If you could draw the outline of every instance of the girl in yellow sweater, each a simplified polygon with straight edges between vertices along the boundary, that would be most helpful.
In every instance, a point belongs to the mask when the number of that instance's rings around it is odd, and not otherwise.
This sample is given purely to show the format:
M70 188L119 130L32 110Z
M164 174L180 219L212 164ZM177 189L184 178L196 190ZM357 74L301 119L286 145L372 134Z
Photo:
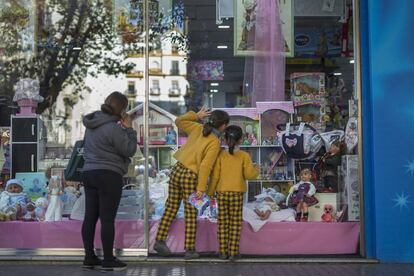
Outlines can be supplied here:
M181 201L184 200L185 223L185 259L199 258L199 254L195 251L195 246L197 215L197 210L188 201L190 194L197 190L197 196L201 197L206 190L208 178L211 172L220 150L220 138L221 134L225 129L229 122L229 116L226 112L219 110L211 112L204 108L197 113L191 111L177 118L175 122L178 128L182 129L188 136L187 142L176 152L174 156L177 161L171 172L165 211L159 225L154 248L161 256L167 256L172 253L165 242L169 232L169 228L178 211ZM203 125L198 122L208 116L208 122Z
M243 195L247 189L246 184L246 180L257 178L259 171L259 167L253 165L252 161L248 153L239 150L238 146L242 143L243 133L241 128L235 125L231 125L225 129L225 139L228 149L222 150L215 164L212 175L207 194L211 196L217 191L218 207L218 237L220 246L219 253L219 258L234 260L240 258L239 251L240 234L242 223Z

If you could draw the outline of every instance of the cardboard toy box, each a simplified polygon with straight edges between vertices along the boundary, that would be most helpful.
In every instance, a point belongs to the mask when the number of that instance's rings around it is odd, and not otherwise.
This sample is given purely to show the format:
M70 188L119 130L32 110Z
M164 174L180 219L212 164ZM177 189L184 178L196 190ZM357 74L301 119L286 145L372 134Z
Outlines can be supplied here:
M342 161L341 165L339 169L339 189L338 200L342 209L345 205L347 208L346 215L348 221L359 221L360 217L359 187L358 172L358 155L342 155Z

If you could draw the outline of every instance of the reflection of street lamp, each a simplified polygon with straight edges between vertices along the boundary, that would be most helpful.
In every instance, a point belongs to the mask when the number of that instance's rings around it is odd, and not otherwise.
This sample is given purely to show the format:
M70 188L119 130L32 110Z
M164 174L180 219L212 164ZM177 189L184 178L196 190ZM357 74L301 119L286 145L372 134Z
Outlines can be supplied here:
M220 91L217 89L209 89L208 96L208 101L209 105L207 106L212 107L213 107L213 102L214 94L218 93Z

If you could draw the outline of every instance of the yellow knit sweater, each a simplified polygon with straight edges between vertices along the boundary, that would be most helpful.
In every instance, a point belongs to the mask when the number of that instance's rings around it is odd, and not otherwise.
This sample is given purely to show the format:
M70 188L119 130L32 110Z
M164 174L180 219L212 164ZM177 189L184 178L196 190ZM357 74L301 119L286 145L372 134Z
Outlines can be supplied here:
M246 180L255 179L259 173L254 166L249 154L241 150L235 151L232 156L227 150L222 150L215 164L212 175L207 194L211 196L215 191L222 192L246 192Z
M198 118L195 112L191 111L177 118L175 122L178 128L182 129L188 136L187 142L175 153L174 158L184 166L198 175L197 191L206 191L206 189L208 178L213 168L215 162L220 151L220 141L214 133L209 134L206 138L202 135L203 125L197 122Z

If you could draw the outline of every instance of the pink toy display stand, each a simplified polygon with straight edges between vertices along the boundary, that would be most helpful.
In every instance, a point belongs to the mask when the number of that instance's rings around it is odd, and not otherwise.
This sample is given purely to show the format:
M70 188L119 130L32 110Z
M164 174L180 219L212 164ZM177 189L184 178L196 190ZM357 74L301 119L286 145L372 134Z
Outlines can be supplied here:
M359 231L359 222L330 223L316 222L299 223L295 222L268 222L259 232L254 232L247 223L243 222L240 247L241 254L265 255L314 254L354 254L358 253ZM81 229L82 221L67 220L60 222L21 222L17 221L7 222L0 222L0 248L82 248ZM117 220L116 225L115 248L144 248L144 222L140 220ZM200 252L218 252L217 225L207 220L199 220L197 226L196 249ZM185 226L183 220L175 220L171 226L167 242L173 252L184 252L184 234ZM152 249L157 231L159 221L150 221L150 253L155 253ZM97 232L95 239L95 246L101 248L100 236ZM98 222L97 231L100 231L100 226Z
M31 100L27 99L25 99L17 101L18 106L20 107L20 112L16 115L22 116L35 115L36 113L36 109L38 105L38 102L36 101Z

